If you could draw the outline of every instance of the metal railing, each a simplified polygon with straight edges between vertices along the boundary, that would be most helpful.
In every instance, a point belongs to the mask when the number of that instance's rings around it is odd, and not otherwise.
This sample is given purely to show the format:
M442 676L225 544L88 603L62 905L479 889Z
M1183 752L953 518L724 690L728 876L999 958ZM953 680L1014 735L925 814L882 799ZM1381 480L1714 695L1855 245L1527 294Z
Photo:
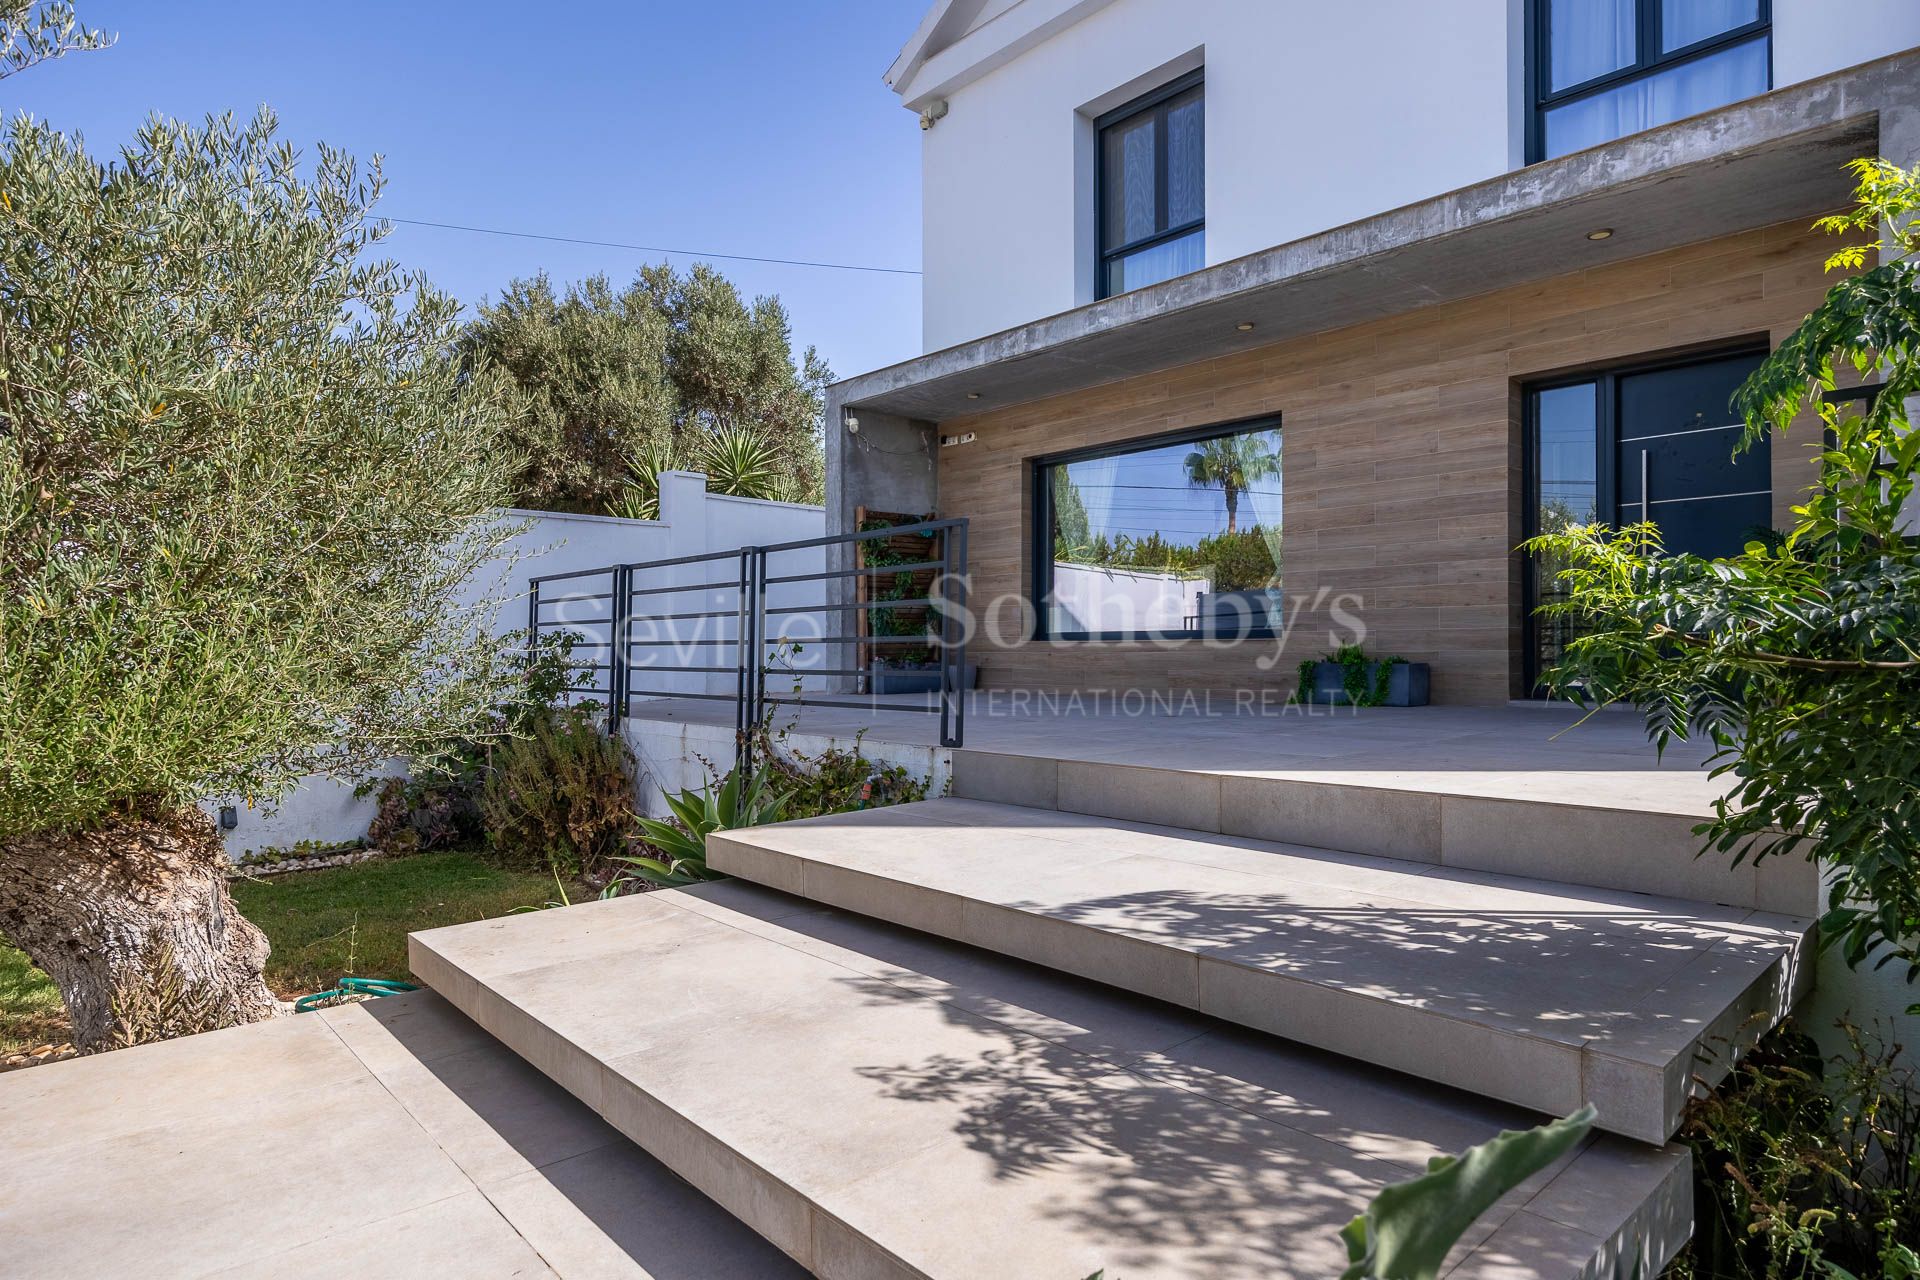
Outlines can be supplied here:
M617 732L635 697L733 702L737 765L752 769L755 733L772 707L784 705L938 714L942 746L961 747L965 721L967 520L954 518L669 559L607 566L530 578L527 626L530 651L545 637L567 631L574 637L572 695L605 700L609 732ZM866 647L926 648L937 655L938 687L931 702L885 700L870 691L862 698L814 682L867 682L871 671L830 655L859 654ZM824 569L836 548L918 534L938 541L938 551L920 562ZM934 575L924 598L864 600L838 603L826 598L834 581L931 571ZM860 613L926 609L929 631L903 635L861 634ZM792 680L791 693L769 692L769 680ZM811 666L811 646L817 646L832 665Z

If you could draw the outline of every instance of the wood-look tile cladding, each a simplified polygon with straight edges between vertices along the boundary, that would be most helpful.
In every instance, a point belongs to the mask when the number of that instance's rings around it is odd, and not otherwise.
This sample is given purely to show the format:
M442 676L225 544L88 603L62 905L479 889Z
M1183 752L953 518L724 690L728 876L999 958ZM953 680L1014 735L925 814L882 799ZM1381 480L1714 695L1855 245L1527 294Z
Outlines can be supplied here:
M1830 283L1821 266L1836 242L1795 222L1571 274L1563 277L943 424L943 433L976 432L974 443L939 451L939 514L970 516L974 602L1001 602L972 651L985 687L1066 690L1291 689L1297 663L1347 635L1334 597L1365 624L1367 650L1432 663L1435 702L1496 703L1520 693L1521 385L1544 376L1762 338L1776 344L1808 313ZM1067 450L1274 413L1283 416L1284 590L1294 617L1288 640L1223 647L1196 640L1153 642L1028 641L1009 597L1031 594L1031 458ZM1775 523L1811 482L1813 431L1802 426L1774 446ZM1615 242L1631 252L1630 227Z

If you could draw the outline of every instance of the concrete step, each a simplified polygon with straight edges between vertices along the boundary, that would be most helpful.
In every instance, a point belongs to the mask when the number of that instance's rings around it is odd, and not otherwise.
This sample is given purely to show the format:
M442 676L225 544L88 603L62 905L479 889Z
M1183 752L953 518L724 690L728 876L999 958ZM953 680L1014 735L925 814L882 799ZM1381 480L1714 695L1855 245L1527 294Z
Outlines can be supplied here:
M1694 828L1710 819L1720 785L1692 766L1649 767L1644 742L1633 751L1556 753L1552 741L1518 740L1501 749L1476 739L1449 761L1445 738L1416 753L1395 738L1385 746L1367 743L1368 719L1322 724L1311 750L1286 754L1239 734L1172 742L1156 751L1145 727L1139 740L1070 752L1051 738L1034 747L952 751L951 794L958 797L1340 850L1457 868L1801 915L1818 915L1823 901L1817 868L1798 855L1733 865L1730 854L1707 853Z
M712 835L708 855L716 869L811 899L1065 971L1421 1078L1555 1115L1593 1102L1607 1130L1658 1145L1674 1134L1686 1098L1723 1077L1734 1058L1782 1016L1810 982L1810 920L1764 913L1042 810L953 798Z
M834 1279L1086 1276L1099 1268L1131 1280L1183 1277L1323 1280L1345 1266L1337 1231L1384 1185L1418 1175L1428 1160L1534 1120L1530 1114L1309 1050L1109 988L735 881L507 917L413 935L411 966L435 990L654 1156L818 1276ZM1623 1254L1655 1275L1691 1228L1691 1186L1687 1153L1597 1135L1494 1207L1457 1247L1447 1269L1453 1278L1610 1276Z

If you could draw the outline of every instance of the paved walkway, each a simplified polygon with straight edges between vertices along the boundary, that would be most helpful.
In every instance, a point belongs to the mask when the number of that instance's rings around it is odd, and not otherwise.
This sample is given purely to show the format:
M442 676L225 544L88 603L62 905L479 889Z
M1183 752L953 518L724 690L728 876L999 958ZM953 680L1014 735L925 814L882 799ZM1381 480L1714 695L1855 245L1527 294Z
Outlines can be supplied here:
M802 1276L791 1262L429 991L0 1075L0 1273L8 1276L275 1277L646 1277L681 1280Z

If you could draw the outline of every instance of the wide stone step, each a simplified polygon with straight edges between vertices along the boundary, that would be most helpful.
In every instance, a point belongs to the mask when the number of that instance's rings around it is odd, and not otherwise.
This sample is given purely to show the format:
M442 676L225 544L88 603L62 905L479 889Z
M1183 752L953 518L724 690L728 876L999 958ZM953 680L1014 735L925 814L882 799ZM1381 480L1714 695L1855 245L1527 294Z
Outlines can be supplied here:
M1531 738L1495 751L1482 742L1456 744L1442 738L1417 754L1339 742L1366 731L1366 720L1326 725L1326 736L1292 757L1237 736L1170 743L1140 764L1141 746L1081 749L1079 759L1005 749L953 751L951 789L953 796L1375 855L1389 858L1801 915L1817 915L1822 905L1818 868L1797 854L1734 864L1731 854L1700 855L1704 842L1694 829L1711 818L1720 785L1695 768L1601 768L1609 753L1567 761ZM1642 743L1635 752L1615 754L1620 764L1645 765ZM1153 742L1153 727L1141 726L1141 742Z
M1556 1115L1593 1103L1606 1130L1656 1144L1672 1136L1687 1097L1724 1076L1733 1059L1782 1016L1810 981L1809 920L1780 915L1042 810L953 798L712 835L708 855L715 868L777 889L1085 977L1421 1078Z
M814 1274L831 1279L1012 1277L1079 1279L1099 1269L1132 1280L1184 1277L1324 1280L1345 1266L1337 1232L1382 1186L1418 1175L1428 1160L1533 1121L1525 1112L1351 1063L1112 989L734 881L433 930L411 938L412 969L479 1024ZM1497 1204L1463 1239L1447 1265L1451 1277L1566 1277L1656 1273L1690 1231L1691 1191L1687 1153L1598 1135Z

